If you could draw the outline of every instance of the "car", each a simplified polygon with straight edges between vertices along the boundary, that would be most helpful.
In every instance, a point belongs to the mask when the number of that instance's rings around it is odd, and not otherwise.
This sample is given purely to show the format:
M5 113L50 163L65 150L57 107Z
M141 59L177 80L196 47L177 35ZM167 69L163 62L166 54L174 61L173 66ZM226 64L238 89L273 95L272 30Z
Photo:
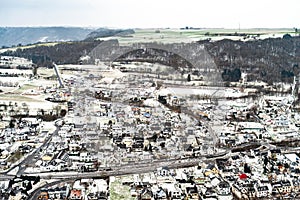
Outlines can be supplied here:
M3 166L7 165L7 161L2 161L1 160L0 165L5 165Z

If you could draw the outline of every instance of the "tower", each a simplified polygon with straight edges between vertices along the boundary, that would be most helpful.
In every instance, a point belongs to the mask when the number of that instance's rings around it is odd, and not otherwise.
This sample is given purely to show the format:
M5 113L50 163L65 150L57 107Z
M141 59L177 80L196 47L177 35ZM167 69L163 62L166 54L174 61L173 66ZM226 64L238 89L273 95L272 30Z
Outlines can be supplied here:
M54 70L57 76L59 82L60 88L63 88L64 86L59 73L57 65L54 63L53 62L54 68Z
M292 94L294 97L296 102L298 100L299 86L299 75L296 76L294 76L294 79L292 87Z

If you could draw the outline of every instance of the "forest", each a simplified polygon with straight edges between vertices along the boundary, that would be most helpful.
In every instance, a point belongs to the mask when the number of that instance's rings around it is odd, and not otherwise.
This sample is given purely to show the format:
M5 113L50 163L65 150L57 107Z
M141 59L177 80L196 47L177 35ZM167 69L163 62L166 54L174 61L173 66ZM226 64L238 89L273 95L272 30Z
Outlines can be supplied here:
M38 46L31 48L19 48L14 51L7 51L1 54L5 56L14 56L26 58L30 60L39 67L43 67L52 68L53 66L53 62L57 64L80 64L80 58L88 54L94 48L102 42L98 40L93 41L88 41L68 42L64 42L57 44L53 46Z
M236 79L235 77L239 72L234 69L238 69L242 72L247 72L249 81L260 80L270 83L277 81L291 82L293 80L293 76L299 74L300 52L300 37L291 37L285 36L282 38L270 38L262 40L245 41L235 41L226 39L214 42L205 42L204 44L206 49L213 58L215 63L218 67L224 73L221 75L229 80Z
M299 66L300 60L300 37L292 37L288 34L281 38L270 38L262 40L258 39L249 41L237 41L226 39L218 41L211 41L207 40L198 42L196 46L190 43L189 53L187 58L180 56L175 53L166 51L161 49L138 49L127 53L118 58L117 61L130 61L155 62L171 66L177 69L180 67L190 68L194 66L189 62L195 53L201 53L198 49L203 46L220 72L224 81L239 81L241 73L247 73L247 77L248 81L260 80L270 83L281 81L286 82L292 82L295 75L299 75L300 70ZM19 48L15 51L7 51L1 55L24 57L30 59L39 67L52 67L53 63L60 64L81 64L80 58L87 55L102 42L98 40L84 40L76 42L63 42L53 46L38 46L31 48ZM178 45L186 46L188 44L179 43L173 46L179 49ZM207 57L203 57L203 65L209 65L209 62L205 63Z

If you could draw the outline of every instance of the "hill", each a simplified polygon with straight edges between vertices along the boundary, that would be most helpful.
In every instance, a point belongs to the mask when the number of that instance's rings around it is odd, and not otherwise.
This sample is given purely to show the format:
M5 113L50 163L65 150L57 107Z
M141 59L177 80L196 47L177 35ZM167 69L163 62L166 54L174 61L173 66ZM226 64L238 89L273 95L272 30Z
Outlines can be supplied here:
M118 36L126 36L130 34L134 34L136 32L132 29L112 29L100 28L94 31L93 31L87 35L87 39L95 39L103 37Z
M99 37L121 36L134 33L134 30L130 29L115 29L101 28L97 29L93 28L68 27L0 27L0 47L5 48L3 47L21 46L31 44L49 42L54 42L75 41L79 41L87 39L92 40Z
M92 29L83 28L69 27L2 27L0 30L0 47L6 47L26 45L41 42L51 42L56 41L54 42L67 41L77 41L85 39L88 34L94 30Z
M77 41L75 42L62 42L52 46L37 46L30 48L19 48L14 51L7 51L1 54L7 56L13 56L26 58L30 60L39 67L52 67L54 62L57 64L80 64L80 58L85 55L101 43L101 41Z
M223 81L230 81L233 70L240 70L247 73L248 75L247 79L250 81L259 80L265 81L270 83L277 81L291 82L294 75L298 75L300 71L299 65L300 61L300 37L285 37L281 38L270 38L262 40L244 41L235 41L226 39L214 42L204 42L205 47L208 52L213 58L216 65L222 72Z
M117 61L135 61L158 62L166 65L170 65L176 68L183 66L187 66L192 67L190 61L197 57L198 60L197 65L204 67L211 67L212 64L217 68L224 81L239 81L242 72L247 73L247 81L261 80L269 83L281 81L286 82L292 82L294 75L299 75L300 71L299 62L300 64L300 36L291 37L289 34L284 37L263 39L258 39L246 41L225 39L217 41L204 40L190 43L176 43L166 44L167 49L186 49L183 53L183 59L174 52L168 52L162 49L157 48L149 50L149 49L140 48L120 55ZM7 51L1 55L7 55L23 57L31 59L37 65L46 67L51 66L52 61L58 64L77 64L82 56L88 56L92 52L98 56L89 60L92 64L98 58L105 49L99 48L101 52L93 51L100 46L101 41L93 39L93 37L99 37L100 30L89 35L88 39L82 41L72 42L64 42L51 46L37 46L30 48L19 48L14 51ZM113 52L117 52L118 48L122 48L117 45L109 48L108 55ZM113 31L102 35L118 34ZM205 53L210 56L196 56Z

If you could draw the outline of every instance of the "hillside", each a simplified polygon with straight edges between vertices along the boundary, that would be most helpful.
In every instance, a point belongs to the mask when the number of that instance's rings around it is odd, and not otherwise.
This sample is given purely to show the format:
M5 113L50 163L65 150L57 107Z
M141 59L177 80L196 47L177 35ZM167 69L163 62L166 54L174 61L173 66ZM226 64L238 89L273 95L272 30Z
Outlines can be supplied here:
M225 39L218 41L213 41L205 40L189 43L179 43L165 44L164 49L177 49L182 57L177 55L176 52L169 52L160 48L144 49L140 47L135 50L131 50L126 53L119 56L117 61L136 61L157 62L163 64L172 66L176 69L183 66L192 66L191 61L199 67L215 67L219 70L224 81L237 81L241 78L241 73L246 72L248 81L262 80L269 83L281 81L288 82L292 82L294 75L298 75L300 71L299 65L300 61L300 37L292 37L287 34L287 37L279 38L270 38L262 40L241 41ZM60 43L54 46L38 46L31 48L20 48L15 51L9 51L1 55L7 55L24 57L30 59L39 66L50 67L52 62L59 64L75 64L79 63L80 57L88 55L90 56L95 55L89 61L94 64L96 58L101 60L103 54L105 58L115 52L117 52L124 48L117 45L113 46L105 53L105 48L99 48L102 41L90 39L79 42L66 42ZM143 45L147 47L148 42Z
M100 28L88 34L86 38L89 39L95 39L103 37L118 36L126 36L130 34L134 34L136 32L132 29L112 29Z
M300 37L286 37L282 38L271 38L263 40L258 40L242 42L242 41L223 40L214 42L205 42L204 44L207 51L214 59L215 63L222 72L223 81L229 81L230 79L227 75L235 69L239 69L243 72L247 72L249 74L247 78L251 81L254 80L262 80L270 83L274 81L281 81L290 82L293 80L293 76L299 74L300 70L299 66L300 60Z
M20 45L25 45L40 42L64 41L77 41L85 39L88 34L94 30L92 29L83 28L67 27L4 27L0 28L0 47L6 46L8 47Z
M38 67L52 67L52 63L54 62L57 64L80 64L80 58L85 55L102 42L100 41L79 41L77 42L64 42L57 44L53 46L38 46L30 48L23 48L25 49L19 48L14 51L7 51L0 55L12 56L23 57L33 61Z
M115 29L101 28L97 29L93 28L68 27L67 27L0 27L0 47L4 47L19 46L38 43L42 42L54 42L75 41L79 41L87 39L92 40L98 37L108 37L117 35L122 36L134 33L134 31L130 29Z

